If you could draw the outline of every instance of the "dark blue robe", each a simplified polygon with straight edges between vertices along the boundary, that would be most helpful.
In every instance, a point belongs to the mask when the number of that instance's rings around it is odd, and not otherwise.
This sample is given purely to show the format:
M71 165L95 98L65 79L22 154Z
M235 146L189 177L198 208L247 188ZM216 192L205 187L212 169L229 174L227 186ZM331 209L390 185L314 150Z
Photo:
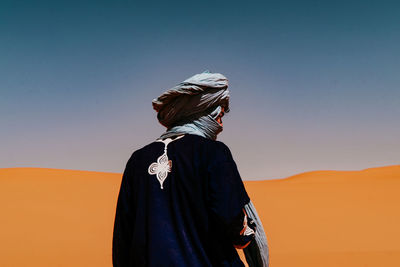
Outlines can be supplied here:
M183 138L178 139L168 144L167 156L172 162L172 167L161 189L160 184L155 175L151 175L148 171L149 165L156 161L164 152L164 142L154 142L134 152L128 161L123 175L117 202L113 236L112 259L114 267L132 267L151 266L158 267L169 266L173 267L182 266L194 267L215 266L244 266L233 246L240 242L238 235L243 226L243 208L250 200L244 186L229 148L223 143L187 133Z

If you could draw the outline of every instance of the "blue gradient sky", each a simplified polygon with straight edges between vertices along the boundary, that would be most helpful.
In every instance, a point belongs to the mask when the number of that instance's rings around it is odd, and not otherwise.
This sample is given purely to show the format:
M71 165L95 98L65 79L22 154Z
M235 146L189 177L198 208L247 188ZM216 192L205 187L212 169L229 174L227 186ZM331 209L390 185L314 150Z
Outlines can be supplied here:
M150 100L188 77L207 69L224 74L229 79L231 95L231 111L224 119L224 131L217 137L230 147L243 179L259 179L282 178L302 172L316 170L353 170L400 163L400 48L400 4L396 1L264 1L257 2L211 1L165 1L141 3L128 1L2 1L0 6L0 167L19 167L26 166L116 172L122 172L132 152L157 138L165 129L158 123Z

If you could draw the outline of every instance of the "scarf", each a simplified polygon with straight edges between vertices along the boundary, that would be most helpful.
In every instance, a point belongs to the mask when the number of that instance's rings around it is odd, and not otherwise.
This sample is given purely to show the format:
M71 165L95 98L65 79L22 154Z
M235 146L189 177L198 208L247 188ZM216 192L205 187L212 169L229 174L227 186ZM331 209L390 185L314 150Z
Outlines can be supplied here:
M170 137L177 136L183 134L193 134L197 135L214 140L216 140L218 134L223 130L223 126L219 124L216 120L222 109L221 106L215 108L211 108L214 110L209 113L209 112L197 118L192 119L179 125L174 126L170 128L164 133L160 137L160 139L164 139Z
M249 267L269 267L269 250L267 240L262 223L259 217L255 207L251 201L245 205L245 211L249 218L252 218L256 226L255 238L247 247L243 249L247 263L248 263Z

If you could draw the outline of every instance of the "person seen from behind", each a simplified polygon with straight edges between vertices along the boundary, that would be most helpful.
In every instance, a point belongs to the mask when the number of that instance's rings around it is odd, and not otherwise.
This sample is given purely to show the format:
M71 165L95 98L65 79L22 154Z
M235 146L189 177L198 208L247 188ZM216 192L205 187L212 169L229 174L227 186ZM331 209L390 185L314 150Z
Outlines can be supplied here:
M216 140L218 135L223 129L222 117L230 110L229 101L228 80L224 75L206 71L189 78L163 93L152 102L159 122L168 129L159 138L134 152L128 160L123 174L117 201L113 233L112 250L112 262L114 267L167 267L244 266L235 249L243 249L248 266L269 266L269 255L266 237L261 222L245 188L230 150L223 142Z

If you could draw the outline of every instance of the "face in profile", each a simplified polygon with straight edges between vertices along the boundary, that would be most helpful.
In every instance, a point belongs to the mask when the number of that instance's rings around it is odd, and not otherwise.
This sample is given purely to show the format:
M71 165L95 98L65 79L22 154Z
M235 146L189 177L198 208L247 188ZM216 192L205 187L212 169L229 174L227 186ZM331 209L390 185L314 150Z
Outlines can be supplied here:
M224 115L224 107L222 107L221 110L220 114L217 116L216 120L222 127L223 125L222 118Z

